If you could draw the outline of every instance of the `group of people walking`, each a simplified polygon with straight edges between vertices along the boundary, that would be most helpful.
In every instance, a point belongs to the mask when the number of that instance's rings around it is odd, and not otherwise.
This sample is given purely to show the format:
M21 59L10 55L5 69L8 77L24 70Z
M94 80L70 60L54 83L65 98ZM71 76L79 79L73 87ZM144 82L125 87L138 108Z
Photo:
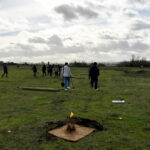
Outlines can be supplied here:
M42 66L42 75L44 76L48 75L52 77L53 75L53 71L55 73L55 77L57 77L61 75L61 66L59 65L52 65L48 63L47 67L44 63ZM36 77L37 75L37 71L38 73L36 65L33 65L32 69L33 71L33 76Z
M50 75L52 78L53 70L55 73L55 77L63 76L64 78L64 82L65 90L69 89L70 87L70 81L71 75L70 66L69 68L68 63L64 63L66 64L62 67L59 65L50 65L48 62L47 68L45 64L42 65L42 72L43 76L46 76L46 74ZM32 69L33 71L33 75L35 78L37 73L37 69L36 65L33 65Z
M64 82L64 84L65 90L70 89L70 79L72 75L71 72L70 68L67 62L66 62L64 66L62 67L59 65L50 65L48 62L47 68L45 64L43 64L42 68L42 72L43 76L46 76L46 74L50 75L51 77L53 73L53 69L55 73L55 77L62 76L63 76ZM89 71L89 76L91 87L91 88L95 88L93 89L98 90L98 84L99 68L98 69L97 64L95 61ZM33 76L36 77L37 69L36 65L34 65L32 69L33 71Z
M71 72L70 68L67 62L66 62L64 66L62 67L59 65L52 65L48 63L47 67L44 63L42 66L42 75L44 76L48 75L52 77L53 73L54 70L55 74L55 78L56 77L62 76L63 77L65 90L70 89L70 79L72 75ZM100 73L99 72L99 67L98 69L97 64L98 63L94 62L89 71L89 76L91 88L95 88L93 89L98 90L98 77ZM5 64L3 64L3 72L2 77L6 76L7 78L8 76L8 72L7 65ZM37 75L37 69L36 65L33 65L32 69L33 71L33 76L36 77Z
M93 89L98 90L98 83L99 69L97 66L97 64L95 61L89 71L89 76L91 87L91 88L95 88ZM70 83L71 73L70 69L68 65L68 63L65 63L64 67L62 69L62 76L64 77L64 81L65 85L64 83L65 87L65 90L70 89Z

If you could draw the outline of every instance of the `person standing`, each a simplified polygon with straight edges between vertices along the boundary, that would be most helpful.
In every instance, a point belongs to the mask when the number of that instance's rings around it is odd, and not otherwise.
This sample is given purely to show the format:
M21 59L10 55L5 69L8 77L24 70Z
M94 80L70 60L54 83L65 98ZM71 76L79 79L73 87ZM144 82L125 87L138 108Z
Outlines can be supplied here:
M33 72L33 77L36 77L37 69L35 64L32 68Z
M3 64L3 72L2 76L3 78L5 74L6 77L8 77L8 72L7 65L5 64Z
M69 68L67 61L62 69L62 73L64 78L65 86L65 90L70 89L70 81L71 75L70 66Z
M59 71L58 65L55 65L54 67L55 77L58 77Z
M53 71L53 65L50 64L49 69L50 76L52 77Z
M91 79L91 87L92 89L94 84L95 84L94 88L96 89L94 90L98 90L98 81L99 71L99 67L98 69L97 64L95 61L93 65L90 69L89 72L89 79Z
M47 75L50 75L50 65L48 61L47 70Z
M46 66L47 65L43 64L42 69L43 76L46 76Z
M60 78L61 72L61 65L58 65L58 71L59 69L58 75Z

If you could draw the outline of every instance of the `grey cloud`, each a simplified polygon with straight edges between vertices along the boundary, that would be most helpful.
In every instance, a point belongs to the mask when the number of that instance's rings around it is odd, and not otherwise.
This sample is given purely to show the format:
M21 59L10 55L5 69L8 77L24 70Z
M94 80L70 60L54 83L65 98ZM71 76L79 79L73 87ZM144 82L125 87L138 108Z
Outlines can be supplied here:
M148 50L150 47L150 45L143 43L139 41L134 43L130 43L127 41L112 41L106 44L101 44L93 49L95 50L93 51L98 51L109 52L113 51L114 52L119 50L120 51L131 51L140 52Z
M114 53L115 51L126 52L124 51L128 52L133 51L138 52L142 52L148 50L150 47L150 45L147 44L140 41L132 43L129 42L125 40L121 40L123 41L110 41L109 43L105 44L100 44L96 47L87 48L87 46L83 45L74 46L68 47L61 46L51 47L50 48L53 52L54 53L65 53L70 54L81 53L86 52L87 49L89 49L96 52L112 52L112 49Z
M142 39L142 36L136 35L134 33L130 32L131 33L126 35L122 37L120 37L120 36L115 34L114 36L113 33L106 34L102 35L100 33L100 38L106 40L112 40L110 41L117 40L129 40L134 39L139 40L137 39Z
M28 45L17 43L15 47L17 49L13 51L19 52L17 53L20 54L22 56L33 56L33 51L34 47L30 45Z
M63 44L61 38L57 35L52 35L52 36L45 40L44 38L39 37L29 38L28 41L29 43L42 44L46 44L50 46L63 46Z
M34 37L36 38L32 38L28 39L29 43L42 43L40 44L44 43L47 43L46 40L40 37Z
M130 49L129 43L126 41L120 41L118 42L113 42L110 44L113 49L121 49L126 50Z
M123 12L124 15L132 18L132 17L136 17L138 14L138 12L136 11L131 10L127 10Z
M139 39L142 39L144 37L137 35L133 34L135 33L131 33L127 35L126 35L124 39L128 39L126 40L133 39L137 39L135 40Z
M97 13L89 8L90 7L83 8L85 7L77 6L78 7L72 6L65 4L66 5L62 5L55 8L55 11L58 13L63 15L64 19L64 20L68 20L69 21L75 19L76 19L80 16L87 18L85 19L89 18L89 19L98 17L98 13Z
M81 46L74 46L64 47L62 51L62 53L68 53L66 54L71 53L69 54L73 53L76 54L77 53L81 53L85 51L84 47L80 45Z
M133 49L138 51L147 50L150 48L150 46L147 44L141 42L137 42L135 43L130 47Z
M133 13L129 12L125 14L126 16L131 17L136 17L137 15Z
M29 57L33 56L33 50L31 50L35 47L28 45L26 45L18 43L16 44L12 47L11 46L4 48L6 49L0 50L0 56L5 58L10 57L21 57L25 56Z
M58 46L56 47L50 47L49 50L45 51L46 54L48 54L48 53L52 55L58 55L59 56L61 54L67 54L65 55L72 54L76 54L81 53L85 51L84 47L80 46L74 46L62 47Z
M91 7L95 9L104 10L108 9L104 6L105 5L99 4L97 5L93 3L89 2L85 2L88 6L88 7L92 8Z
M106 52L113 50L119 50L117 49L121 50L125 50L129 49L129 45L127 41L123 41L115 42L117 41L112 41L107 44L103 44L99 45L101 51L108 51Z
M25 57L33 59L31 58L33 57L46 56L52 53L51 51L46 49L42 51L35 49L35 47L30 45L27 45L18 43L13 47L6 47L4 51L4 49L2 50L0 50L0 54L1 58L17 57Z
M82 61L83 59L82 55L88 60L86 61L98 59L96 60L98 61L101 57L103 60L104 61L112 61L123 60L126 56L126 58L130 58L131 54L142 54L143 57L147 52L150 47L150 46L140 41L134 43L130 43L127 41L120 41L116 42L112 41L107 44L99 44L98 46L94 47L88 47L84 45L74 46L53 46L49 45L49 47L43 49L42 51L40 50L35 49L35 47L31 45L19 44L19 43L12 47L8 47L2 50L1 48L0 53L1 59L5 59L16 58L21 60L21 58L27 58L27 59L32 61L35 57L39 58L39 61L42 61L43 58L49 56L47 57L51 58L51 61L55 61L53 59L54 57L56 62L57 61L58 63L60 59L64 61L68 58L68 59L72 60L70 58L71 55L75 55L77 59ZM115 56L112 57L112 54L115 54Z
M65 4L63 5L62 5L58 7L55 8L55 11L60 14L62 14L65 20L70 20L78 18L77 17L77 16L75 12L75 8L71 6Z
M59 46L63 46L63 44L61 38L58 37L60 36L54 35L50 37L48 42L47 43L47 44Z
M118 37L107 34L103 34L105 35L100 35L100 38L103 39L113 40L118 39Z
M1 48L0 50L0 54L1 58L18 57L27 57L29 58L43 56L49 56L47 55L53 56L57 56L59 59L59 55L62 54L75 54L84 52L85 48L84 47L80 45L81 46L70 46L66 47L62 46L50 46L49 44L49 48L45 49L41 50L43 51L35 49L35 47L30 45L21 44L17 43L15 46L11 47L6 47L6 48L2 50Z
M150 23L139 20L138 20L132 25L132 29L135 30L141 30L150 29Z
M51 22L51 18L47 16L43 16L45 15L41 16L28 18L28 21L33 24L42 23L50 23Z
M144 4L145 2L145 0L127 0L128 3L139 3Z
M85 42L89 45L93 45L94 43L90 41L91 42Z
M15 8L22 5L22 6L30 4L32 4L30 3L34 1L32 0L0 0L0 9L6 9Z
M21 32L19 31L14 31L12 32L4 32L0 33L0 37L9 36L15 36L19 34Z
M68 40L72 41L72 38L71 37L67 37L67 38L62 39L64 40Z
M77 10L77 11L80 15L85 17L88 18L94 18L98 17L98 13L97 13L93 11L88 8L84 8L80 6L78 6L76 10Z

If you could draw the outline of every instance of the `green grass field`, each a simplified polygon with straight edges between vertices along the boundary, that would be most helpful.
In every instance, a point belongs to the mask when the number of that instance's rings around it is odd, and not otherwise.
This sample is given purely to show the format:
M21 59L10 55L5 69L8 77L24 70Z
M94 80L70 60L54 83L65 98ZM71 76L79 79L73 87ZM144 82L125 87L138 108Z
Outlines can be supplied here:
M149 150L150 148L150 69L145 69L142 71L138 68L127 68L107 67L101 68L101 74L99 77L99 91L97 91L90 89L89 78L85 75L81 75L87 79L73 79L74 90L57 92L27 91L16 88L19 86L33 86L56 88L61 88L61 79L46 77L42 77L40 68L39 73L37 78L33 78L32 72L30 68L26 68L8 67L9 71L9 75L8 78L0 78L0 150ZM46 123L51 121L55 122L66 119L69 115L71 111L74 112L75 116L96 120L104 126L104 130L96 132L86 137L75 143L66 141L55 137L47 140L45 136L46 129L45 128ZM77 75L81 73L87 73L88 68L71 68L72 74ZM111 100L118 100L121 99L125 99L125 104L113 104Z

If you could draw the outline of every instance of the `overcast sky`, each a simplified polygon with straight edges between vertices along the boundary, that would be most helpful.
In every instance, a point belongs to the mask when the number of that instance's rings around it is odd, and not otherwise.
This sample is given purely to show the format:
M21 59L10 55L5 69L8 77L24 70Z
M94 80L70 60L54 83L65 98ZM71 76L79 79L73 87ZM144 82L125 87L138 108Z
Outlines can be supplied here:
M29 62L55 62L62 63L66 61L70 62L73 61L82 61L91 62L95 61L102 62L115 62L127 60L130 60L132 55L142 58L143 57L150 61L150 0L0 0L0 61Z

